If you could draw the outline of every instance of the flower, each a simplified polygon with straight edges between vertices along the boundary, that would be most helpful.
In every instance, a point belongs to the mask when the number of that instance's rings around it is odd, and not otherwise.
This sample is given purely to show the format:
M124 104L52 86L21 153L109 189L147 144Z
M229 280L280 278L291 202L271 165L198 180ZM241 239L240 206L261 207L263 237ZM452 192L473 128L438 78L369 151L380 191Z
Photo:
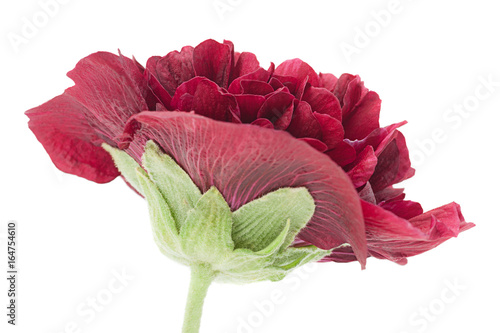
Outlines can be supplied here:
M379 126L380 99L377 93L368 90L358 76L343 74L338 79L332 74L317 74L307 63L297 58L263 69L255 55L249 52L235 53L232 42L219 43L213 40L206 40L194 48L189 46L160 57L151 57L143 68L135 59L103 52L93 54L81 60L68 75L76 84L56 98L27 112L30 127L60 170L100 183L110 182L120 174L109 155L101 146L105 143L124 150L140 163L146 142L152 139L184 169L203 193L215 186L220 191L233 210L280 187L306 187L314 198L316 210L308 224L297 236L294 245L298 247L311 244L323 249L334 249L331 255L322 260L343 262L357 260L364 266L366 257L370 256L405 263L407 257L424 252L472 227L473 223L466 223L457 204L452 203L425 213L418 203L405 200L403 191L392 186L414 175L404 137L397 129L405 122L383 127Z

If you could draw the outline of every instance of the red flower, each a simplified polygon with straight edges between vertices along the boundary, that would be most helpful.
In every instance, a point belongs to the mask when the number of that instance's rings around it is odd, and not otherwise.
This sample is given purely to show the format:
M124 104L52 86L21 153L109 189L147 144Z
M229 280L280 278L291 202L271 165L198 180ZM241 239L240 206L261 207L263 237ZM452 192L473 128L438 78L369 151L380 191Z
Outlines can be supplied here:
M368 255L404 263L405 258L428 250L474 225L465 222L457 204L450 204L424 214L419 204L404 200L404 192L391 186L413 175L404 138L397 128L404 123L379 128L380 99L376 93L368 90L358 76L345 74L337 78L330 74L318 74L306 63L298 59L285 61L277 67L273 64L267 69L261 68L254 54L234 52L232 43L208 40L193 48L189 46L161 57L151 57L144 68L133 59L102 52L93 54L81 60L68 75L76 82L65 93L38 107L27 111L30 127L59 169L100 183L108 182L120 175L110 157L100 146L104 142L125 150L140 162L145 141L153 139L186 170L196 184L204 191L214 184L234 209L256 198L281 187L307 187L316 201L316 213L299 235L295 245L312 244L325 249L337 248L326 260L345 261L359 260L363 266Z

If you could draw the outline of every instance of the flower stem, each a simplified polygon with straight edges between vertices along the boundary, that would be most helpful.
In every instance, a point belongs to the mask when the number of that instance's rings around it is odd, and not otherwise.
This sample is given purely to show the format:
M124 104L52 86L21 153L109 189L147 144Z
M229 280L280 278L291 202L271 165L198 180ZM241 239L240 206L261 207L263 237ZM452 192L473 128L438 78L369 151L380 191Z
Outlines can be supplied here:
M184 321L182 333L198 333L200 327L203 305L208 289L215 276L214 272L207 265L201 264L199 265L193 265L191 268L191 278L187 302L186 304Z

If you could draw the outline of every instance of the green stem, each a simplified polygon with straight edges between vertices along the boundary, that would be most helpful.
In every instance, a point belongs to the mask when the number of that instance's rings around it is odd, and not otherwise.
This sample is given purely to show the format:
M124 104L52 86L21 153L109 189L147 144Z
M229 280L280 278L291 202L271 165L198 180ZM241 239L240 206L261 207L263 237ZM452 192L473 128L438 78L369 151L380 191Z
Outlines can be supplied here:
M185 310L185 315L182 333L198 333L200 328L203 305L208 289L215 276L214 272L210 268L209 266L201 264L202 265L193 265L191 268L191 279L188 297Z

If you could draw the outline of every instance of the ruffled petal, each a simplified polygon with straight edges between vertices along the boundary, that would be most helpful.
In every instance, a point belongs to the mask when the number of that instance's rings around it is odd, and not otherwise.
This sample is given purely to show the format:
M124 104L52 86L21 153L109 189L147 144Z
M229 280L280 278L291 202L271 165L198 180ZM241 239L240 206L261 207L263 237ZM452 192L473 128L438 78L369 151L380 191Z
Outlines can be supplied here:
M306 102L311 105L312 110L319 113L328 115L340 121L342 120L342 112L339 101L331 92L324 88L319 88L310 86L306 89L302 98Z
M243 123L250 123L257 119L257 114L260 109L266 100L265 96L253 95L234 95L239 107L240 113L240 118Z
M305 62L299 59L295 58L290 60L285 61L278 66L274 72L278 75L285 76L289 76L297 78L299 82L305 80L313 86L319 86L319 77L312 67Z
M381 101L377 93L370 91L364 96L362 100L358 102L351 112L344 116L342 121L345 129L345 137L351 140L362 139L369 135L374 130L379 128L379 117L381 105Z
M160 82L156 73L156 69L157 63L161 58L156 56L148 59L144 73L144 79L148 82L148 86L152 93L155 97L157 102L161 104L166 108L170 108L170 105L172 97L165 88ZM155 108L149 107L150 111Z
M368 246L370 254L377 258L388 259L400 263L405 263L404 258L416 255L427 251L437 246L452 237L456 237L459 233L468 229L472 228L475 224L465 222L460 210L459 205L452 203L438 208L417 216L409 220L399 217L393 213L386 210L381 207L362 201L363 213L365 218Z
M81 59L74 69L67 74L75 82L74 86L65 91L85 107L85 116L89 124L96 132L112 141L116 142L121 134L125 124L132 115L148 109L145 98L150 92L142 72L132 60L121 55L119 56L105 52L98 52Z
M331 92L333 92L337 83L338 79L333 74L325 73L319 73L319 87L325 88L326 89Z
M360 187L366 184L374 172L377 164L377 158L372 147L368 145L356 158L356 160L352 164L354 165L347 172L353 183L356 188Z
M413 176L415 171L411 166L408 150L405 139L402 133L396 130L394 130L391 134L384 139L375 152L377 156L378 160L377 166L373 175L370 181L375 192L392 185L400 182Z
M235 78L231 83L228 89L228 92L234 94L242 94L243 92L243 88L241 84L242 81L259 81L265 83L267 83L270 77L271 73L265 69L259 68L259 69L251 73Z
M274 125L276 129L284 130L288 128L292 119L294 106L294 101L295 97L289 93L283 90L279 90L271 94L270 94L258 112L257 117L269 119Z
M300 101L296 107L293 113L293 117L287 131L297 138L306 138L321 139L321 126L320 124L314 115L310 106L307 102Z
M146 68L150 70L158 79L168 93L173 96L177 87L183 83L193 78L195 75L193 63L193 55L194 49L190 46L186 46L181 49L181 51L172 51L165 56L157 60L155 68L153 68L147 64Z
M406 219L410 219L424 213L421 205L417 202L406 200L397 200L393 201L385 202L380 203L380 207L384 208L384 209L389 211L402 218Z
M88 110L68 94L63 94L35 108L29 110L25 113L29 118L29 126L46 151L57 168L64 172L79 176L98 183L106 183L116 178L119 174L110 156L101 146L104 141L89 124L85 116Z
M214 40L210 39L201 43L193 49L193 63L196 76L203 76L214 82L221 87L228 89L229 80L232 67L232 47L226 43L222 44Z
M321 140L327 145L328 149L332 149L342 142L344 137L344 131L342 125L340 121L326 114L322 114L320 113L314 112L314 116L320 125L321 129Z
M334 161L339 165L343 167L355 161L357 155L355 150L348 142L342 141L332 149L324 153L327 155Z
M240 53L235 53L235 59L234 57L235 64L232 70L231 75L230 82L237 78L251 73L259 69L260 68L259 63L255 54L248 52L244 52Z
M232 114L239 118L239 110L237 102L233 95L225 93L220 87L213 82L203 77L196 77L180 85L173 97L171 104L173 109L184 111L195 111L195 113L208 117L215 120L226 121L232 121Z
M315 200L316 206L315 214L298 238L324 249L329 249L345 243L351 244L359 261L364 267L366 255L364 225L361 214L358 195L344 171L323 154L285 132L267 129L249 125L236 125L212 120L192 114L177 112L144 112L132 118L127 127L128 140L135 139L130 149L135 152L135 157L139 160L145 140L154 139L186 171L204 193L213 185L219 189L233 210L252 200L281 187L307 187Z

